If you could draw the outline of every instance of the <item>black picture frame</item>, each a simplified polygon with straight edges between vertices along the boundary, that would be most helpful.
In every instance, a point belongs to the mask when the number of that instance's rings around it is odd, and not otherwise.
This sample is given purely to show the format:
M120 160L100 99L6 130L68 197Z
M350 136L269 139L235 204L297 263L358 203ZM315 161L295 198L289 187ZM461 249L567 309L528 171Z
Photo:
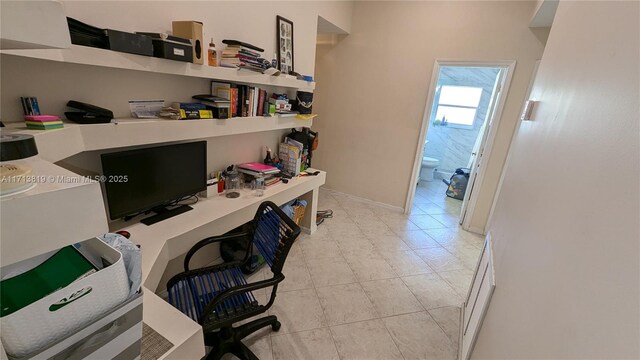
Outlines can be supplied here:
M277 50L278 69L284 73L290 73L294 71L294 41L293 22L281 16L277 16L276 26L277 28Z

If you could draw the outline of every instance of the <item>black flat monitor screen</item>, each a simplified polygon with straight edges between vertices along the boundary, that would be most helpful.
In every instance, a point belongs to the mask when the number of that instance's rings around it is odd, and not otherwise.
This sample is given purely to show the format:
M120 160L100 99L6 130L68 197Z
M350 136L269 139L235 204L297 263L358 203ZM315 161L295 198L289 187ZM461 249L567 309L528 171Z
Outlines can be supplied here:
M105 187L110 218L116 219L155 207L164 205L174 200L206 190L206 141L186 143L154 147L111 153L101 155L103 174L105 178Z

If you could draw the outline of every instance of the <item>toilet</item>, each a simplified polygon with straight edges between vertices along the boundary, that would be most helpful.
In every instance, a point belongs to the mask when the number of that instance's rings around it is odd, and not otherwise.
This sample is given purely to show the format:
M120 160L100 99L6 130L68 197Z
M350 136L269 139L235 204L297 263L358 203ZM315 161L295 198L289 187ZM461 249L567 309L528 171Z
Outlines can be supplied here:
M435 168L439 165L439 160L431 157L424 156L422 159L422 165L421 169L420 180L428 181L429 182L434 180L434 172Z

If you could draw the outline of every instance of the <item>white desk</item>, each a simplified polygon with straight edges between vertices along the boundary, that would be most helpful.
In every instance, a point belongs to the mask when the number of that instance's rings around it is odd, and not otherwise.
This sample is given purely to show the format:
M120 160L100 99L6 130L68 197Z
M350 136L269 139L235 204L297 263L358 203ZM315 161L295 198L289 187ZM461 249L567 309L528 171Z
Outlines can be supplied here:
M131 240L141 246L143 282L145 288L143 318L145 323L175 345L162 359L198 359L204 356L204 345L201 327L155 294L162 276L169 261L185 253L198 241L206 237L224 233L250 220L254 217L260 202L271 201L279 205L296 198L301 198L308 202L301 226L306 232L313 233L317 227L315 223L319 189L325 182L327 173L321 172L316 176L299 177L290 180L288 184L279 184L265 191L264 196L258 198L253 191L242 190L240 198L232 199L221 196L199 200L190 211L149 226L139 223L128 226L121 222L111 223L111 231L126 230L131 233Z

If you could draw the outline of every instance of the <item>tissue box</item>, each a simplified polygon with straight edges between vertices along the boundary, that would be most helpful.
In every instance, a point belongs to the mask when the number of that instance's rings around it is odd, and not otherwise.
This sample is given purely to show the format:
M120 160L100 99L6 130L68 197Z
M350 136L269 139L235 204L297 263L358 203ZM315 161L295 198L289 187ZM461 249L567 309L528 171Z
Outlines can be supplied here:
M77 250L99 270L81 278L58 290L9 314L2 317L0 326L2 343L7 354L13 358L24 358L38 353L101 318L127 299L129 295L129 281L122 254L98 239L94 238L74 245ZM39 256L6 266L1 269L4 280L24 273L43 263L58 251L54 251Z

